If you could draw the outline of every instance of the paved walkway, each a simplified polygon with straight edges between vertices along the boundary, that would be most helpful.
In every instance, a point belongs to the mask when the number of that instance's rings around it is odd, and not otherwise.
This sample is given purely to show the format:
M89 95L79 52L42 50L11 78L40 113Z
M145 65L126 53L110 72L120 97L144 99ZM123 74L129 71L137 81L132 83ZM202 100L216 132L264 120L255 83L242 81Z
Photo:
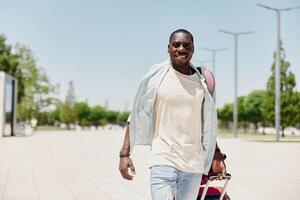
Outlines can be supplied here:
M136 147L133 156L137 173L134 181L130 182L123 180L118 173L118 152L122 142L124 132L118 131L109 131L105 132L40 132L30 137L20 137L0 138L0 200L145 200L150 199L147 159L149 148L145 147ZM223 151L228 154L227 166L233 177L228 189L229 193L233 200L265 200L300 199L299 194L300 176L299 172L300 166L300 143L289 143L251 142L243 140L227 139L219 139L219 143Z

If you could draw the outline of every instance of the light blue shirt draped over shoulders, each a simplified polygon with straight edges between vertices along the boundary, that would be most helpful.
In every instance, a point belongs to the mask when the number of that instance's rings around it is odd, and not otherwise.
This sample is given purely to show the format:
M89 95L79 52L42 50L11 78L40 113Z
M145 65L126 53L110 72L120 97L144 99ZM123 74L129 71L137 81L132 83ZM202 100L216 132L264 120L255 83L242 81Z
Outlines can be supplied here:
M146 145L152 145L153 127L153 109L157 91L159 85L166 74L168 70L172 65L170 59L167 60L159 64L153 65L143 78L138 88L134 101L132 111L129 118L130 122L129 130L130 140L130 152L132 152L135 144ZM204 174L208 174L213 158L215 150L216 145L217 125L217 114L215 106L214 99L209 92L205 83L205 80L196 67L191 64L193 68L199 76L199 84L201 84L204 89L205 94L204 101L202 109L203 113L202 136L202 143L204 151Z

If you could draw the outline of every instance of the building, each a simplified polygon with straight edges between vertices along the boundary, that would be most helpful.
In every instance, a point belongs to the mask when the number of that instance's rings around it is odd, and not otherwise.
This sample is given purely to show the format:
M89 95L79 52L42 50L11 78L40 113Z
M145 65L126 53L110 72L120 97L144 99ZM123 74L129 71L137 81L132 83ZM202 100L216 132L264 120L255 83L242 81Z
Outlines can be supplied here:
M11 136L15 135L16 131L16 116L17 94L17 79L9 75L2 71L0 71L0 138L3 136Z

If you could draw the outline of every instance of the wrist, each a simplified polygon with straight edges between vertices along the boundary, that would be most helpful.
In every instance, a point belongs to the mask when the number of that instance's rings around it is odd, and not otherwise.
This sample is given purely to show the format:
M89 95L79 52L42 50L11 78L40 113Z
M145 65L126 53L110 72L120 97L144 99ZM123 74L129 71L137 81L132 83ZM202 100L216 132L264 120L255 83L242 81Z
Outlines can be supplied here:
M130 155L129 151L124 152L121 150L119 154L119 158L130 157Z
M119 158L129 158L130 156L130 154L122 155L120 153Z
M221 151L217 151L219 152L215 152L214 157L213 159L216 160L225 160L226 158L226 154L221 153Z

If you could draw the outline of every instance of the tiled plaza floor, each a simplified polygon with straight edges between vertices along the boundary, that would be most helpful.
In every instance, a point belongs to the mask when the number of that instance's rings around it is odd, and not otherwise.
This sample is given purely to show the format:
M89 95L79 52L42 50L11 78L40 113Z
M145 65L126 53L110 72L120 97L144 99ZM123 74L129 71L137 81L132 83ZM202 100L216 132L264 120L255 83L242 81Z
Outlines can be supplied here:
M134 200L145 200L150 199L149 182L149 171L147 165L148 147L135 147L133 159L138 174L131 183L122 179L118 171L118 153L123 137L123 131L81 132L39 132L29 137L10 137L0 138L0 200L7 200ZM232 175L232 180L228 188L229 193L233 200L266 200L299 199L300 179L300 143L288 143L254 142L237 139L219 139L219 145L228 156L227 162L228 170Z

